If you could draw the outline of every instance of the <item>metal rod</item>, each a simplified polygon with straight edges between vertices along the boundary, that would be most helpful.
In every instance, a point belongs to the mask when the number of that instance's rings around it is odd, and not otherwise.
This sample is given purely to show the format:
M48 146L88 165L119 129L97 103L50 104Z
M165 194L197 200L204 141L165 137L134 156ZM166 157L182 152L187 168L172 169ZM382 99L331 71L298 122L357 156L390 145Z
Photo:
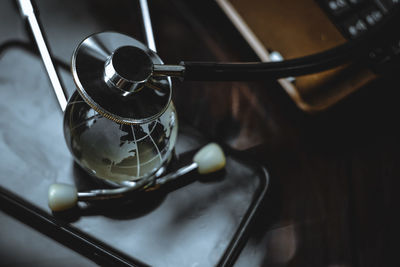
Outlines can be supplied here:
M41 30L40 23L35 13L31 0L16 0L21 12L22 17L27 21L30 29L34 38L39 51L46 70L55 93L61 109L64 113L67 103L67 92L64 88L62 84L56 69L55 69L50 52L47 45L46 40Z
M93 200L97 200L114 198L118 198L124 196L126 193L141 189L149 182L145 180L141 180L143 181L136 182L131 186L127 187L123 187L111 189L98 189L92 190L85 192L78 192L78 200L80 201Z
M78 192L78 201L97 200L115 198L121 197L128 193L138 190L143 189L148 183L147 179L141 181L135 182L130 186L111 189L98 189L92 190L85 192ZM183 167L173 172L159 178L155 182L156 186L162 185L168 182L176 179L185 175L194 170L198 168L198 164L194 162L189 165Z
M146 42L147 46L152 50L156 52L156 48L153 31L152 27L150 14L147 0L139 0L144 29Z
M165 76L180 77L184 77L185 67L184 65L167 65L155 64L157 65L153 65L153 76Z
M168 174L157 179L156 182L157 185L162 185L168 182L176 179L187 174L192 171L198 168L198 164L194 162L189 165L183 167L174 172Z

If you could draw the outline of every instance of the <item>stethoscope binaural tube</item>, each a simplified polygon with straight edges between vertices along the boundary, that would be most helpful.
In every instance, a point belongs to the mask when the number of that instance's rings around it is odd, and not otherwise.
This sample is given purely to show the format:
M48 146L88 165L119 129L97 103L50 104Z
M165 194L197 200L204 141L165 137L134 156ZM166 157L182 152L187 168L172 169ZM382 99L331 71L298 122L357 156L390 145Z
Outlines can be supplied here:
M177 77L183 80L190 81L243 81L266 80L305 75L323 71L344 64L366 58L368 52L389 37L393 37L393 32L396 32L397 28L400 23L399 6L396 6L391 13L386 15L383 19L363 36L323 52L303 57L276 62L246 62L242 63L206 62L199 62L183 61L179 64L175 65L167 65L163 64L150 66L145 64L141 61L137 62L136 68L147 74L147 78L136 81L131 79L131 86L140 89L140 85L146 83L151 77L162 76ZM29 0L17 0L20 6L21 12L27 19L37 41L36 36L43 36L40 34L36 35L35 33L40 30L38 21L35 16L33 8ZM50 60L50 63L46 64L48 57L46 51L45 41L36 43L44 48L40 50L54 88L59 88L56 92L60 100L62 97L62 89ZM147 1L140 1L144 23L151 26L147 4ZM146 38L151 49L155 50L154 40L152 38L152 28L146 27ZM60 103L61 106L65 106L65 103Z
M52 184L49 189L48 198L48 203L51 210L57 212L69 209L75 206L78 201L86 201L106 199L117 198L123 197L129 193L140 190L144 190L149 187L154 188L179 178L191 172L196 170L198 174L203 175L212 173L220 170L224 168L226 164L226 160L225 155L221 147L215 143L210 143L199 150L193 157L192 163L164 176L157 177L154 184L148 184L146 180L141 180L137 182L130 182L133 183L129 186L112 189L97 189L79 193L75 186L64 184Z
M154 75L166 75L178 77L187 81L251 81L258 80L258 81L282 78L305 75L319 72L330 69L343 64L361 60L366 58L371 50L381 45L385 45L384 41L397 36L398 26L400 23L400 7L398 5L377 24L361 37L325 51L307 56L276 62L246 62L242 63L206 62L196 62L184 61L177 65L168 66L170 65L154 66Z
M176 65L155 65L150 71L152 76L167 76L178 77L184 80L191 81L240 81L265 80L305 75L322 71L356 60L364 58L369 51L384 40L392 36L400 22L399 7L398 5L393 8L392 12L387 15L365 35L326 51L303 57L276 62L254 62L234 63L212 62L198 62L184 61ZM16 0L20 6L21 12L28 20L31 25L39 25L35 16L33 7L29 0ZM140 1L144 23L151 26L147 4L147 1ZM146 38L151 49L155 50L154 40L150 38L152 35L152 30L147 25L146 32ZM31 27L33 32L35 33L35 27ZM52 81L53 85L58 83ZM38 43L39 49L41 44Z

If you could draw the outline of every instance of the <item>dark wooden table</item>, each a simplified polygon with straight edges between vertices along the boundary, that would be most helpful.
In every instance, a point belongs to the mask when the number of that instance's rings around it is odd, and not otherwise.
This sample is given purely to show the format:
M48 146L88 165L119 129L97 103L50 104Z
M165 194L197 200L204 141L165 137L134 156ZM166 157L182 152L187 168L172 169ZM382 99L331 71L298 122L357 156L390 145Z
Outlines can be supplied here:
M381 79L351 96L326 112L309 116L299 110L275 82L251 83L184 83L176 89L176 103L184 118L196 127L203 129L212 137L229 143L239 149L249 149L257 159L268 167L272 178L271 194L249 242L238 262L241 267L255 259L255 265L272 266L399 266L397 255L399 232L396 219L399 201L396 191L399 185L400 169L398 117L400 113L399 96L399 83L394 77ZM177 52L167 45L160 47L160 54L166 55L166 62L175 62L181 59L232 61L257 60L217 10L213 12L212 5L199 4L194 1L172 1L173 8L180 11L185 22L175 23L156 19L154 23L160 43L181 45Z
M176 82L174 96L180 120L197 128L209 138L227 143L233 147L251 153L256 161L266 165L271 175L270 192L248 242L237 262L237 266L399 266L397 255L399 235L397 215L399 198L396 192L399 185L400 172L399 139L399 83L395 77L385 77L356 93L329 110L318 114L308 115L299 110L275 81L251 83L231 82ZM177 0L162 1L157 0L150 3L159 55L168 63L176 63L182 60L221 61L255 61L256 57L218 9L213 1ZM78 38L92 31L110 29L140 37L141 27L135 4L130 1L118 1L120 7L110 8L110 1L83 1L79 4L62 1L57 5L48 0L38 1L44 26L55 55L68 61ZM11 37L26 38L19 22L1 26L1 40ZM65 25L71 18L82 22L82 30ZM80 15L81 7L91 13L90 21ZM10 8L9 4L1 3L5 7ZM5 27L15 27L12 31Z

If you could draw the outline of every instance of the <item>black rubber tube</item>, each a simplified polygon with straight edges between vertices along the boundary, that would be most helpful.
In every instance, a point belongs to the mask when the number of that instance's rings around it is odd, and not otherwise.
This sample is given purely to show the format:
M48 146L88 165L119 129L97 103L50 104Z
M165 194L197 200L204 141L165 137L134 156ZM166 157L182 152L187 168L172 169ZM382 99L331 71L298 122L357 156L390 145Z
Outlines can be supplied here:
M298 58L276 62L257 62L235 63L201 62L182 62L181 64L185 66L184 80L199 81L237 81L264 80L282 78L293 76L299 76L323 71L347 63L359 61L367 58L369 52L374 48L386 42L391 38L398 37L398 27L400 23L399 7L397 6L377 25L371 29L364 36L323 52Z

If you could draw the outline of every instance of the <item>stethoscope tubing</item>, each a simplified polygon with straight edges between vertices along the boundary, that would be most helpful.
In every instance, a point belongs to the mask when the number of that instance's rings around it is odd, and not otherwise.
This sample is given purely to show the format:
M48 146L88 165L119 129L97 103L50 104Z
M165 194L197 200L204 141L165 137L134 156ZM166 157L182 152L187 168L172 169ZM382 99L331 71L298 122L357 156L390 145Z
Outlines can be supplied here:
M365 35L361 37L325 51L302 57L275 62L249 62L239 63L207 62L196 62L184 61L181 63L185 68L183 76L183 80L192 81L257 81L300 76L320 72L326 70L348 63L355 62L359 62L367 58L369 52L380 45L385 44L384 41L397 36L392 33L396 33L400 24L400 9L398 6L377 25L368 31Z
M275 62L201 62L183 61L179 64L185 68L180 75L183 80L190 81L258 81L300 76L319 72L333 68L347 63L356 62L366 58L368 54L372 49L386 40L396 32L397 28L400 24L399 7L396 5L391 13L386 16L380 23L368 31L365 35L361 37L325 51L302 57ZM58 75L51 60L49 49L43 34L40 28L40 22L36 15L30 0L17 0L22 14L27 21L38 46L54 89L59 100L60 106L65 106L64 100L66 93L62 86ZM141 0L140 3L141 12L144 26L146 43L151 49L156 50L147 1Z

